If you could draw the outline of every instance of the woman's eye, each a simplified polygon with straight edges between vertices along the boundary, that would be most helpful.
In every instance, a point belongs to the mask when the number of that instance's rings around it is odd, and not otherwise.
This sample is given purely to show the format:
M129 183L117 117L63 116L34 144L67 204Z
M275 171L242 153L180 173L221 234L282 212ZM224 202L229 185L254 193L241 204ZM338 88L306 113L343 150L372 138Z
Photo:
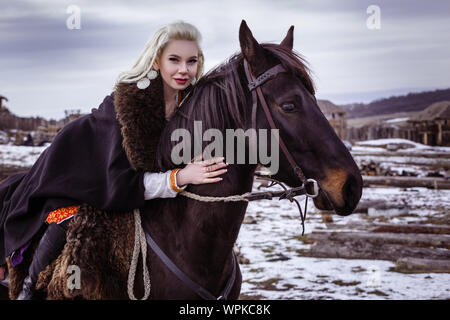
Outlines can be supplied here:
M281 105L282 110L285 112L292 112L296 111L295 106L293 103L285 103Z
M178 59L176 58L172 58L174 57L168 59L171 61L178 61Z
M197 62L197 60L190 60L189 63L193 64Z

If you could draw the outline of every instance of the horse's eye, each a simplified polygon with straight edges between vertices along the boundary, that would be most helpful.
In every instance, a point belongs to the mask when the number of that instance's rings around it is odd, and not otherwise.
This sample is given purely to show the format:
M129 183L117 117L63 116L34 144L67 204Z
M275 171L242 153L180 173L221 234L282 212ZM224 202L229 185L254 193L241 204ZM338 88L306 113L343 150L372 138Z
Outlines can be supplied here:
M284 103L286 104L282 104L281 107L284 112L293 112L297 109L295 109L295 105L291 103Z

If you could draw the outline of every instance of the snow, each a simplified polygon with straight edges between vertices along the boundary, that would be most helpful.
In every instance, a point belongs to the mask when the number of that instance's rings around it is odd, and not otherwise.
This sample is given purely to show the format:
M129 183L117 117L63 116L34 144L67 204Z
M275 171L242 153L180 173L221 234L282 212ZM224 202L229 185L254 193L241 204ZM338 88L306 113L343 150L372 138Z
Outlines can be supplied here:
M409 166L410 164L419 165L431 165L439 163L442 160L439 158L426 158L418 156L411 155L411 156L404 157L406 156L382 156L384 155L376 156L373 155L369 156L364 156L358 155L358 159L365 160L373 160L375 159L382 160L385 162L407 165Z
M378 260L361 260L325 259L292 257L290 260L277 263L267 262L260 263L259 267L265 276L254 275L246 269L243 275L244 281L241 293L261 296L265 299L293 299L298 300L315 299L396 299L448 299L450 295L450 286L444 284L449 282L450 276L443 274L397 274L388 270L395 265L391 262ZM282 279L277 281L275 290L259 289L257 283L262 283L267 279Z
M243 224L237 242L242 254L251 262L240 266L243 276L243 281L241 294L260 299L450 299L450 274L405 274L389 271L394 265L392 261L370 260L324 259L305 257L301 253L312 246L301 241L301 222L296 205L286 200L263 200L249 203L246 215L257 222L252 224ZM364 188L361 201L386 201L394 205L406 205L409 213L391 217L371 217L364 214L355 214L345 217L333 215L334 223L344 226L350 223L384 222L389 218L389 223L422 223L429 224L434 219L448 219L450 204L450 190L434 190L423 188ZM405 151L437 153L450 152L450 148L440 147L433 148L402 139L382 139L358 143L352 150L357 161L365 158L364 152L386 152L386 148L379 148L389 143L398 143L412 145L411 149L401 149ZM31 167L46 147L25 147L0 145L0 164L5 167L11 166ZM417 153L408 157L379 155L376 160L383 165L387 163L415 171L422 170L423 166L437 165L436 158L421 158ZM309 200L307 218L305 224L305 235L316 230L327 230L327 224L322 221L322 216ZM444 162L450 160L437 155ZM373 155L367 159L375 159Z
M388 139L378 139L374 140L360 141L356 142L351 151L366 152L386 152L385 146L390 145L398 145L401 147L398 151L405 152L420 152L443 153L450 153L450 147L434 146L428 146L420 143L414 142L410 140L397 138L392 138Z
M423 148L427 149L428 148L432 148L432 147L415 142L409 140L397 138L391 138L389 139L381 139L362 141L356 142L356 145L363 146L380 146L390 144L403 144L408 145L415 148Z
M241 265L243 284L241 294L248 296L254 296L260 299L450 299L450 274L405 274L389 271L395 265L392 261L372 260L329 259L303 257L301 253L309 248L311 244L305 244L300 240L301 230L301 223L296 206L285 200L280 202L264 200L250 203L246 215L254 218L257 224L243 224L237 242L241 252L251 263ZM373 188L364 190L361 201L375 201L382 200L408 204L409 212L407 216L396 216L388 222L398 224L425 222L429 218L443 217L450 207L450 190L433 190L422 188L409 188L404 190L396 188ZM327 226L309 200L307 220L305 224L305 236L315 230L326 230ZM368 215L354 214L346 217L333 216L335 224L367 223ZM268 261L278 257L283 257L278 261Z
M21 167L28 168L32 166L40 155L48 146L36 147L15 146L11 145L0 145L0 165L7 167Z
M384 172L391 172L400 175L408 174L420 177L424 177L438 173L444 177L449 176L450 172L446 172L450 167L450 147L433 147L427 146L404 139L380 139L376 140L357 142L357 145L353 146L351 152L356 163L362 168L362 163L368 163L373 162ZM399 147L396 152L387 150L387 145L395 145Z
M321 259L302 256L302 251L310 249L310 244L306 244L301 241L301 223L296 206L286 201L282 202L265 200L250 203L246 215L255 219L257 224L243 224L237 242L243 255L251 262L247 265L241 265L243 276L242 294L260 299L450 299L450 274L433 273L415 274L406 274L394 272L390 270L396 264L391 261L373 260ZM427 225L440 221L447 221L450 210L450 190L433 190L425 188L365 188L360 202L387 203L394 206L407 208L397 215L381 215L355 214L345 217L333 216L334 223L342 226L343 230L353 231L345 226L352 224L390 223L397 224L419 223ZM397 172L408 171L418 176L423 176L442 167L450 167L450 147L431 147L403 139L379 139L355 143L351 151L357 163L364 161L374 161L382 168ZM305 235L317 230L327 230L327 224L322 221L322 216L309 201L308 216L305 225ZM399 144L402 148L392 153L385 148L390 144Z
M409 117L405 117L401 118L396 118L383 121L386 123L390 123L403 122L409 120Z

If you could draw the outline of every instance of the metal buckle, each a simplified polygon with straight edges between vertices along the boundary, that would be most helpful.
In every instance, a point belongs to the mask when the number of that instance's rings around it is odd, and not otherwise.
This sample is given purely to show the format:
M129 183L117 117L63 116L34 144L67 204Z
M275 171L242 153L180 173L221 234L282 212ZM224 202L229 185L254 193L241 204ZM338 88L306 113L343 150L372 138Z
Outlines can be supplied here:
M306 196L313 198L317 197L319 193L319 188L318 184L316 180L309 178L311 179L307 179L306 182L307 183L312 183L313 185L313 194L309 194L307 188L306 189L306 184L305 185Z

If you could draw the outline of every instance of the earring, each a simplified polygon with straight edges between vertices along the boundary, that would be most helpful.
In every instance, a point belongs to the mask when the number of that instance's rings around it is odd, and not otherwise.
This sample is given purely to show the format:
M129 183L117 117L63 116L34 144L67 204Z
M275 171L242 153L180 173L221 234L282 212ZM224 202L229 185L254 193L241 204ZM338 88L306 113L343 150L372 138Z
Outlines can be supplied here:
M158 71L151 69L149 73L147 74L147 78L149 78L151 80L155 79L158 75Z
M151 69L147 75L143 78L138 81L137 82L137 87L140 89L146 89L150 84L150 80L151 80L155 79L158 75L158 71L153 69Z
M197 80L196 76L194 76L191 82L192 85L196 85L194 84L198 81Z

